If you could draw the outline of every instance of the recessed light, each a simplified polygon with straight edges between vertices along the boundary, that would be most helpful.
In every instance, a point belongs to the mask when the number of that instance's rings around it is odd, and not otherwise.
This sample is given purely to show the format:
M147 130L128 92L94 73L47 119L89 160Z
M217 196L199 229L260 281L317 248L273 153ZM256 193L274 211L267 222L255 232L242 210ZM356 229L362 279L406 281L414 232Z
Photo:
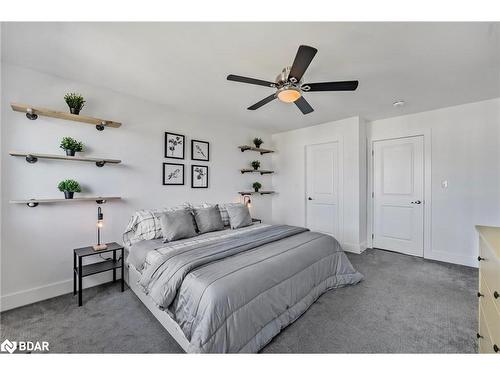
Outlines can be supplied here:
M399 101L395 101L393 104L394 107L401 107L405 105L405 101L403 100L397 100Z

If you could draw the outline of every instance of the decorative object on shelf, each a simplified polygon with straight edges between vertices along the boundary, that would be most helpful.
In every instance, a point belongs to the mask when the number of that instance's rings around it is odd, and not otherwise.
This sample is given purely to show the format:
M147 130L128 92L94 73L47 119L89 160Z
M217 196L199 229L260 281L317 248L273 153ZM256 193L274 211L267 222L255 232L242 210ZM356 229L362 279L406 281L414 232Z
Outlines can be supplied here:
M252 151L259 152L261 155L274 152L274 150L273 150L258 148L252 146L246 145L238 146L239 149L240 147L241 152L250 151Z
M67 156L50 154L30 153L16 152L12 151L8 153L12 156L25 156L27 163L36 163L40 157L42 159L67 160L76 161L93 162L99 167L103 166L107 163L116 164L121 163L121 160L111 159L95 158L91 158L72 156Z
M101 238L100 231L103 226L103 215L101 207L98 207L97 216L97 224L96 222L97 230L97 244L92 247L96 251L100 251L108 248L106 244L101 244Z
M192 165L191 168L191 187L194 188L208 188L208 166L196 165Z
M175 163L163 163L163 185L184 185L184 165Z
M197 140L191 140L191 160L202 161L209 161L209 142Z
M74 180L69 179L61 181L58 185L58 189L62 192L64 192L65 198L66 199L73 199L73 196L75 192L81 192L81 188L78 182Z
M39 115L48 117L61 119L83 123L94 125L98 131L102 131L106 127L119 128L122 124L118 122L91 117L90 116L76 115L65 112L58 111L37 107L21 104L11 103L11 107L14 111L26 113L26 117L31 120L36 120Z
M262 139L257 137L253 139L253 142L256 148L260 148L261 144L263 144L264 143Z
M79 115L79 113L84 106L85 102L84 98L80 94L74 93L67 93L64 97L65 102L66 102L70 109L70 113L75 115Z
M167 132L165 132L165 158L184 159L185 155L185 136L183 135Z
M256 172L260 167L260 161L255 160L251 162L251 165Z
M8 203L15 204L26 204L29 208L37 207L41 203L43 204L60 203L90 201L94 201L98 204L103 204L110 200L120 200L122 197L79 197L81 198L67 199L61 199L57 198L53 199L39 199L17 200L12 200Z
M255 192L259 192L259 189L263 187L262 186L261 183L257 182L254 182L252 186L253 187Z
M64 137L61 142L60 147L60 148L65 150L67 156L75 156L75 152L82 152L83 150L83 143L76 140L70 137Z
M251 196L249 195L245 195L243 196L244 204L247 208L251 208Z

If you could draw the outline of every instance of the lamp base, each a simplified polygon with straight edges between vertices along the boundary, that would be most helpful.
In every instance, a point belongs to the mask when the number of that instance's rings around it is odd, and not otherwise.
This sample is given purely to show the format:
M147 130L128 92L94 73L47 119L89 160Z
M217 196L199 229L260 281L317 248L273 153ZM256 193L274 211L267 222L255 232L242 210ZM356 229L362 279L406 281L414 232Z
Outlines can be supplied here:
M102 244L98 245L93 245L94 252L95 251L99 251L107 249L108 246L105 244Z

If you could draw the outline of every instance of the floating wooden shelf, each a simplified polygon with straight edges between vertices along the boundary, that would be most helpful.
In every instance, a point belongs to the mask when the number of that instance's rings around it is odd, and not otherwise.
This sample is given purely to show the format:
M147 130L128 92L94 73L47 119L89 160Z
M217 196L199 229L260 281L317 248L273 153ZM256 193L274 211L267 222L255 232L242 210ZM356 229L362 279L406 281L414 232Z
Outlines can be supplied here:
M271 170L265 170L245 169L241 169L240 171L242 174L247 173L260 173L262 175L267 174L271 174L275 172Z
M68 203L75 202L90 201L94 201L99 204L103 204L110 200L120 200L122 197L111 196L113 197L84 197L69 199L60 198L50 199L40 199L18 200L12 200L8 203L17 204L25 204L29 207L35 207L39 205L37 204L44 203Z
M241 191L237 193L241 195L253 195L258 194L262 195L273 194L276 192L274 191L261 191L257 192L253 191Z
M261 155L268 153L272 153L275 151L273 150L259 148L247 145L238 146L239 149L240 147L241 152L248 151L248 150L251 151L260 152Z
M11 108L15 111L26 113L27 118L31 120L36 120L39 115L49 117L56 118L73 121L90 124L96 126L97 130L102 131L106 127L119 128L122 124L114 121L91 117L83 115L77 115L65 112L52 110L28 105L21 104L11 103Z
M12 156L16 156L25 157L28 163L36 163L40 157L42 159L65 160L77 161L90 162L94 162L98 167L102 167L107 163L116 164L121 163L121 160L100 158L81 157L77 156L71 156L52 154L31 153L19 152L12 151L8 153Z

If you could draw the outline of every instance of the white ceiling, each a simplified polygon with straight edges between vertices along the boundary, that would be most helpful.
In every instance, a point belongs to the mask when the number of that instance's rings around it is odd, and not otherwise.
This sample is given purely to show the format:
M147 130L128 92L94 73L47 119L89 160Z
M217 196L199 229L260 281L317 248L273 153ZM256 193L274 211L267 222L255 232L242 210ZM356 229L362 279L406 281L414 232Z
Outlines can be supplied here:
M177 110L225 119L233 124L280 131L307 126L357 115L372 120L481 100L500 96L500 23L6 23L2 30L2 57L4 61L63 77L107 88L165 104ZM256 111L247 111L247 107L272 93L272 89L226 81L226 76L231 73L272 81L284 66L291 65L299 44L311 45L319 50L304 77L305 82L315 82L359 79L358 91L330 93L326 92L306 93L305 97L316 111L303 116L295 105L275 101ZM391 103L401 98L408 104L401 108L394 108Z

